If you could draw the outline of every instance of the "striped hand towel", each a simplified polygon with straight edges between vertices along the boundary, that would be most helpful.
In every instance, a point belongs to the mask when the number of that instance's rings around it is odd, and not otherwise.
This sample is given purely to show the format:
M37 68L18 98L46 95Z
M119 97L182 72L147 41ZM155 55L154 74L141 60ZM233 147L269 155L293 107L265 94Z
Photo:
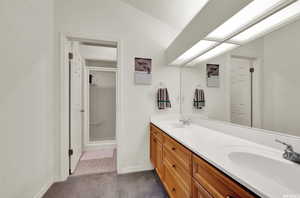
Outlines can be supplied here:
M171 105L168 92L167 88L159 88L157 92L157 101L158 109L161 110L168 108L171 108Z
M205 97L203 89L195 89L193 104L194 108L197 109L203 109L201 108L205 106Z

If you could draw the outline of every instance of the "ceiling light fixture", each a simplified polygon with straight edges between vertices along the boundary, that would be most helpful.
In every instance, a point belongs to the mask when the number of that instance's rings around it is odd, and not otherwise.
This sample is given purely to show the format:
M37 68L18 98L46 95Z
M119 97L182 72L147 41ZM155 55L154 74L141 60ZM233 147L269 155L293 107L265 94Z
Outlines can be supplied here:
M216 29L207 36L208 39L220 40L221 41L228 38L229 37L242 29L259 18L265 15L272 10L277 7L283 5L281 4L286 3L286 0L255 0L242 9L237 13Z
M290 5L276 13L272 15L264 20L249 28L232 38L231 41L236 42L243 43L248 42L266 34L290 22L300 17L300 1L298 0L298 1Z
M195 59L186 65L188 66L192 66L198 63L212 58L222 54L235 48L239 46L239 45L228 43L223 43L221 44L207 52Z
M171 65L181 65L189 61L207 50L215 45L219 44L218 43L213 41L201 40L199 42L195 44L195 45L180 56L174 61L173 61Z

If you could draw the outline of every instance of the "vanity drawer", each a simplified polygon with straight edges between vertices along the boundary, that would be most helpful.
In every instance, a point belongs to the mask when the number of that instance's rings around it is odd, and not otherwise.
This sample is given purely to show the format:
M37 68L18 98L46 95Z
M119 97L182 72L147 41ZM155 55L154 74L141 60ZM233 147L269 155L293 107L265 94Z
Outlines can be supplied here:
M192 198L213 198L198 182L194 179L193 178L192 194Z
M151 124L150 126L150 130L153 135L161 142L163 142L163 132L158 128Z
M181 163L178 162L176 158L173 157L168 149L164 149L163 151L164 161L164 166L168 168L173 174L174 175L176 175L178 183L181 183L184 189L186 189L189 193L191 192L191 188L192 180L191 173L182 167Z
M234 181L212 166L202 159L195 155L193 155L193 178L207 191L215 198L254 198L255 196L246 191L246 190Z
M165 167L165 174L164 183L167 191L170 197L171 198L190 198L190 194L191 195L186 189L185 190L182 186L178 181L178 179L176 175L172 174L172 171L167 167Z
M187 172L191 173L191 167L192 153L180 144L168 136L166 135L164 135L164 149L168 149L168 150L172 156L173 157L178 161Z

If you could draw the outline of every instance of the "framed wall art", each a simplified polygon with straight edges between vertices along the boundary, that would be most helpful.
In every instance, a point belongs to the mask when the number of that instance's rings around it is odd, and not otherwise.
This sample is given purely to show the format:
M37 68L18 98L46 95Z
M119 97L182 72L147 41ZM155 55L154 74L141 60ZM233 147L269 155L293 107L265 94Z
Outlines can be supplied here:
M151 85L152 83L152 59L146 58L137 58L136 56L135 61L135 84L146 85Z
M220 87L219 70L219 65L217 64L208 64L206 65L207 77L207 87L218 87L216 88Z

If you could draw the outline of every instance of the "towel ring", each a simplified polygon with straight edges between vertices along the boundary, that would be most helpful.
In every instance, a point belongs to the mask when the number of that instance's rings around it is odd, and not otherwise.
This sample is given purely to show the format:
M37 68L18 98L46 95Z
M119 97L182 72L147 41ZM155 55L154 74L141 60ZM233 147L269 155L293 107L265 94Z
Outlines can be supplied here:
M166 88L166 87L163 82L160 82L158 86L158 88Z

